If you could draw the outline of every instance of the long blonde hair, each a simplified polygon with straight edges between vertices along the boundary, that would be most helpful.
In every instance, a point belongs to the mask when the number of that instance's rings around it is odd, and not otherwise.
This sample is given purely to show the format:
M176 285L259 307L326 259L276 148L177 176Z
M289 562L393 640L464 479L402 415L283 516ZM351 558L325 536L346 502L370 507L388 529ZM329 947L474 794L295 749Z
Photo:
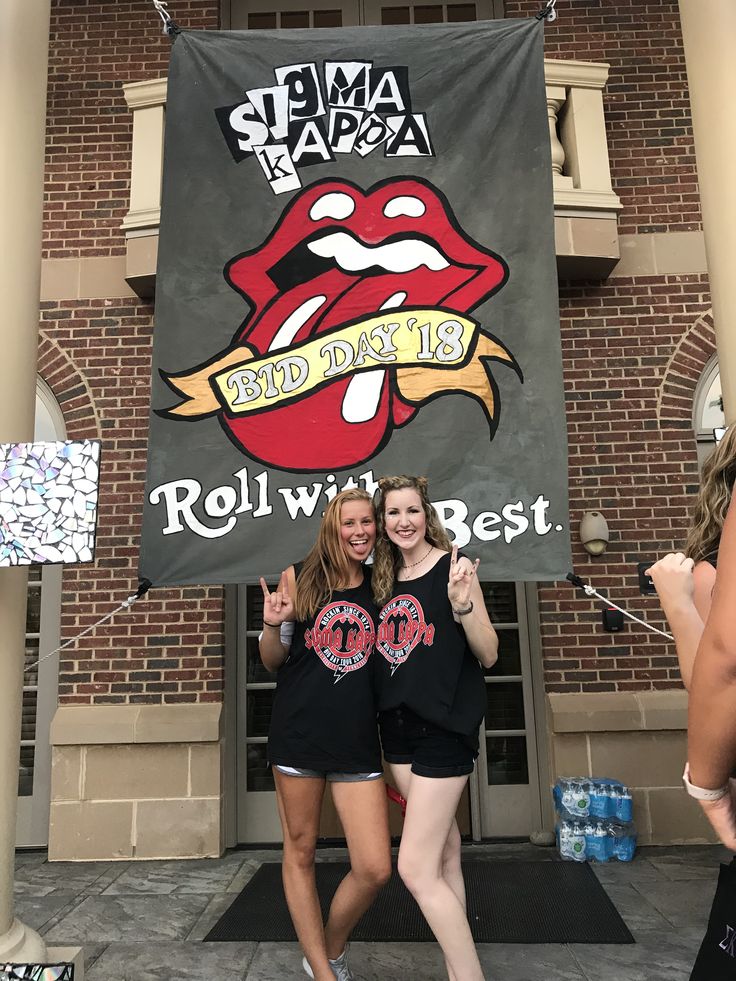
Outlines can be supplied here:
M693 513L692 522L685 547L685 553L697 563L718 549L723 526L731 499L733 486L736 479L736 425L731 425L703 466L700 490L697 497Z
M387 536L385 526L385 504L387 495L392 491L407 489L414 489L419 495L426 522L425 539L433 546L446 551L451 551L451 542L429 498L427 478L403 475L382 477L378 482L379 489L375 502L377 521L377 535L372 576L372 588L375 601L379 605L383 605L390 599L398 571L402 563L400 550Z
M365 490L354 488L339 492L328 504L318 532L316 542L304 560L298 580L295 611L298 621L304 621L314 616L322 605L329 600L334 590L348 587L351 576L350 561L344 549L340 534L342 505L354 501L372 502L371 495Z

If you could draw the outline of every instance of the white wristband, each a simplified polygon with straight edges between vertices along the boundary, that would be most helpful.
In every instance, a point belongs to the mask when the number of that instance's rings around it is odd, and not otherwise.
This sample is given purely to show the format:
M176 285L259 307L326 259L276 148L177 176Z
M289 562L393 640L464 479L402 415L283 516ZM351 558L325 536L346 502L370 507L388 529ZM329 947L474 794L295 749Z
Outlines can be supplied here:
M693 785L690 781L689 763L686 763L682 779L687 793L692 797L699 800L708 801L716 801L721 799L729 793L729 784L716 789L709 789L703 788Z

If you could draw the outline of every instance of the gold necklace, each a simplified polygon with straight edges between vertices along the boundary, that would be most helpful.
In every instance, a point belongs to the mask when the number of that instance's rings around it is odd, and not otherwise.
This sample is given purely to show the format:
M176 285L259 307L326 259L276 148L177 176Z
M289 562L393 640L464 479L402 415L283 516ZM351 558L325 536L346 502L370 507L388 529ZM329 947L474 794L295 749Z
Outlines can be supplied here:
M411 569L420 564L430 555L433 550L434 546L430 544L428 551L417 561L408 565L404 563L402 565L402 570L407 570Z

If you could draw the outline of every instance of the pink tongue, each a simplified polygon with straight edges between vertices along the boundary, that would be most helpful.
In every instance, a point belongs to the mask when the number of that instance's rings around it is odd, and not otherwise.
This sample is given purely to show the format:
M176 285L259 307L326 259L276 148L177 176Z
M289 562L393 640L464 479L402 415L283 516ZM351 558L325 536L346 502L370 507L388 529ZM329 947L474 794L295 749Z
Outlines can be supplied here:
M369 459L377 449L388 427L389 419L388 387L385 378L377 411L370 420L360 423L348 423L341 417L341 406L351 378L345 378L331 384L305 399L252 417L231 418L223 415L223 422L248 454L264 462L283 469L308 471L343 469Z
M391 396L385 376L375 414L363 422L349 423L342 416L343 401L352 377L337 380L304 399L254 416L230 417L223 415L222 420L235 439L249 455L273 466L288 470L338 470L359 464L373 456L382 443L391 422L389 410L397 423L404 423L417 410ZM328 299L297 332L288 346L358 317L373 315L391 297L406 292L405 306L431 306L441 301L474 274L468 270L451 266L439 273L422 268L407 274L390 274L361 278L351 277L334 270L295 288L277 299L240 337L265 354L285 320L303 303L315 296L324 295Z

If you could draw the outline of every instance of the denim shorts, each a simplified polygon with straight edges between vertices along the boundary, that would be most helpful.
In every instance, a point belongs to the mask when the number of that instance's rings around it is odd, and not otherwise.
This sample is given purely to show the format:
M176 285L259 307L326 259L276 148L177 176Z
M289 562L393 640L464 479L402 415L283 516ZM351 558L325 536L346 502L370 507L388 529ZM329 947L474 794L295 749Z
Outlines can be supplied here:
M284 775L298 777L303 777L322 778L330 782L342 783L363 782L378 779L383 776L383 772L367 772L355 773L334 771L324 772L310 769L273 764L274 768Z
M379 713L380 733L384 756L387 762L401 764L411 763L411 772L426 777L443 778L468 775L473 771L478 751L477 737L469 737L443 729L421 718L402 705L401 707Z

